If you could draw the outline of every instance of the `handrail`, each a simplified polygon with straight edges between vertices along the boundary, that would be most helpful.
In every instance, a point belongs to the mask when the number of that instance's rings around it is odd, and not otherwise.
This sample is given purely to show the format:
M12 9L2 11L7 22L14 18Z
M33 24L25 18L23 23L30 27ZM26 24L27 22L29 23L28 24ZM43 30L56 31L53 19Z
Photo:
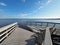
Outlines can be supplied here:
M57 24L60 25L60 23L52 22L31 22L27 22L27 25L35 25L32 23L34 23L39 26L38 24L40 23L40 26L43 26L44 23L46 23L45 27L46 26L47 27L54 28L58 28L56 26ZM53 26L50 26L51 25Z
M39 27L40 26L40 27L46 26L46 32L45 32L45 37L44 37L44 40L43 42L42 45L53 45L51 37L52 33L56 35L60 35L59 33L56 33L56 30L60 30L60 28L57 28L60 27L60 23L54 23L54 22L28 22L27 25L30 25L30 26L38 26ZM47 24L45 25L45 23ZM33 25L36 24L36 25ZM43 24L44 23L44 25ZM40 23L40 24L39 24ZM43 29L43 28L42 28ZM52 31L53 31L53 32ZM51 32L52 32L52 33Z
M11 27L16 24L17 24L17 22L3 27L1 29L0 27L0 32L1 32L9 28L10 27Z
M53 45L50 32L49 28L47 27L46 29L45 36L44 43L43 41L42 45Z
M48 27L47 26L45 30L41 27L40 29L42 30L38 31L39 30L33 30L34 27L36 28L34 25L33 27L31 26L27 26L30 28L35 32L33 33L39 33L40 32L39 36L42 32L41 31L42 31L46 32L40 37L38 36L37 38L39 39L36 41L40 42L40 45L42 42L42 45L53 45L51 37L50 28ZM43 38L44 40L41 39ZM42 37L43 35L44 37ZM37 44L38 44L38 43L37 42Z
M1 28L0 29L0 43L8 36L14 31L17 26L18 28L18 23L16 21L15 23L5 26Z

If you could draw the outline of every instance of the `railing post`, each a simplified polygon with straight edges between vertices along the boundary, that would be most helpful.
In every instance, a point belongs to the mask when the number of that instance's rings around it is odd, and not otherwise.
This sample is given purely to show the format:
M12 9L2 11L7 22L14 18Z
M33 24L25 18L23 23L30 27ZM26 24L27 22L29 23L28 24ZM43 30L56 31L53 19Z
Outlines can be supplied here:
M47 21L47 26L48 28L48 24L49 24Z
M54 45L52 43L50 31L48 27L47 26L46 30L44 42L43 41L42 45Z
M54 23L53 27L55 27L56 24Z
M42 26L42 21L41 23L41 28Z

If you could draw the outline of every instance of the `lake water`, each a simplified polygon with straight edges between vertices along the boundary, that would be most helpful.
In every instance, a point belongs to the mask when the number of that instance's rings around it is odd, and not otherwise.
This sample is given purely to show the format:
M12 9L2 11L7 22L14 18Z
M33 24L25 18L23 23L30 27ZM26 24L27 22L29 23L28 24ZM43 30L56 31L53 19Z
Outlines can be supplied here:
M0 27L2 27L10 24L16 22L18 22L19 26L25 28L27 22L53 22L60 23L60 20L42 20L34 19L36 20L30 19L0 19Z

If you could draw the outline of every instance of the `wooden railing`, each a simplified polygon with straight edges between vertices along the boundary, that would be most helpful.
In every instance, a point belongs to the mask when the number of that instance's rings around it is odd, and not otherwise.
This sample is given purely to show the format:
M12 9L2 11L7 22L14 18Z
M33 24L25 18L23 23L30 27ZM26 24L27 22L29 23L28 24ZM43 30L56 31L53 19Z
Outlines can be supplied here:
M50 22L27 22L27 25L33 25L40 26L44 26L49 27L49 26L57 28L56 27L56 25L60 25L60 23Z
M53 45L50 32L49 28L47 26L46 30L45 37L43 42L42 45Z
M18 25L17 21L16 23L11 24L3 27L1 28L0 29L0 43L8 37L18 26Z
M44 30L46 30L44 36L45 34L44 41L43 40L42 45L53 45L51 36L52 34L52 32L57 31L55 30L60 30L60 23L48 22L27 22L28 27L31 26L29 27L33 26L36 27L34 26L39 27L41 27L41 28L38 29L42 30L43 29L42 26L43 27L47 28ZM57 35L60 35L60 34L53 33L53 34ZM36 32L38 32L37 30ZM41 36L41 38L42 38L42 37ZM38 41L39 41L39 40L38 39Z

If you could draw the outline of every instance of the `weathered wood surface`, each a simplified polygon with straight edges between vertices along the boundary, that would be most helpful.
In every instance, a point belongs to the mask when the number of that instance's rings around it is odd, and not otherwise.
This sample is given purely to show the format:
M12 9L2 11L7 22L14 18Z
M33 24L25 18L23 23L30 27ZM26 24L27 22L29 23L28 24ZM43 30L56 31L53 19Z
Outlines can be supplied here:
M27 27L28 27L34 31L35 32L40 32L40 30L45 30L46 28L47 27L35 26L31 25L27 25Z
M16 28L14 32L3 41L0 45L34 45L35 43L35 38L31 36L35 34L33 33L21 28Z
M40 27L40 26L27 26L30 27L33 30L34 29L35 32L40 32L38 31L38 28L40 31L42 30L42 31L46 29L46 32L45 32L45 37L43 42L42 45L54 45L52 44L51 33L50 33L50 28L49 27ZM42 29L40 30L40 29ZM37 29L36 28L37 28ZM36 30L35 30L36 29ZM44 34L43 34L44 35Z
M52 42L50 31L48 27L46 28L45 39L42 45L53 45Z

